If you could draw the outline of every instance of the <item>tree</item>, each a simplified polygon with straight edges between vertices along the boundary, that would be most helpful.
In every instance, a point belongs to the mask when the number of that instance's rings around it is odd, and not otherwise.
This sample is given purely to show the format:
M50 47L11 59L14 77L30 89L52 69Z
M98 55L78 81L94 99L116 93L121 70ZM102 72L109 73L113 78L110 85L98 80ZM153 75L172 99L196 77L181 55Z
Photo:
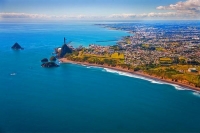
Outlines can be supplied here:
M135 71L139 71L141 69L139 67L135 67L134 70Z
M197 75L197 82L196 87L200 87L200 75Z
M56 57L55 56L51 56L50 59L51 63L52 62L56 61Z

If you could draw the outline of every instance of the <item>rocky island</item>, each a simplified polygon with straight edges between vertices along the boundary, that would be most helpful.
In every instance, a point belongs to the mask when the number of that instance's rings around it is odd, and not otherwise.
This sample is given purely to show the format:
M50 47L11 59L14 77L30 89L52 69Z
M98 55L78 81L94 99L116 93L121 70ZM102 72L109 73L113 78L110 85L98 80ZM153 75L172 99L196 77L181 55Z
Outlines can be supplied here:
M41 60L42 64L41 66L47 68L56 67L60 66L55 63L56 59L55 55L54 57L53 55L50 59L50 61L46 58L44 58Z
M54 62L45 62L47 63L43 63L41 66L46 68L59 67L59 65L58 65Z
M47 60L49 59L45 58L40 61L43 63L45 63L49 61Z
M11 48L15 50L24 50L24 48L23 48L16 42Z

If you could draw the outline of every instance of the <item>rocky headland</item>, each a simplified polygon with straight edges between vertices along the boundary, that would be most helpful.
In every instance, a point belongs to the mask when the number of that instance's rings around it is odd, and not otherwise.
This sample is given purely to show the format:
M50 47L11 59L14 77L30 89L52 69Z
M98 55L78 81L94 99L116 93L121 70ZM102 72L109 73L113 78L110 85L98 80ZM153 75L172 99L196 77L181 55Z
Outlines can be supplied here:
M68 52L69 54L73 52L73 50L66 44L64 44L61 48L57 48L55 49L55 53L56 53L58 58L63 58Z

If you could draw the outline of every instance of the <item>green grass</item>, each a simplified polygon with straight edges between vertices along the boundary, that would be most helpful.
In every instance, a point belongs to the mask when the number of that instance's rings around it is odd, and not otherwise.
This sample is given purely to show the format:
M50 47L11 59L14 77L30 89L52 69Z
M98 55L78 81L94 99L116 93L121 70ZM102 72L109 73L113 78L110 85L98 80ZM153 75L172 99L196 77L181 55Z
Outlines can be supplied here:
M111 58L116 59L124 59L124 54L120 53L116 53L118 52L114 53L111 55Z

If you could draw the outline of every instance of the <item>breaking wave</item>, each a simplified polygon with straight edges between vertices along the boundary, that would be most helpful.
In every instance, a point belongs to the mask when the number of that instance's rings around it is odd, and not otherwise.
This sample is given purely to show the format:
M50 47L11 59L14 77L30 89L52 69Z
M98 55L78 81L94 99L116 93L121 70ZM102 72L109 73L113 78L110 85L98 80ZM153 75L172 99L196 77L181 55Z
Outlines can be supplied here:
M142 79L150 82L154 84L165 84L173 86L176 90L191 90L191 89L184 87L178 85L165 82L154 79L152 79L145 77L137 75L132 74L127 72L123 72L107 68L104 68L104 71L112 73L114 73L124 76L135 78Z
M200 97L200 91L194 91L192 94L198 97Z
M93 66L81 65L84 66L87 68L99 68L104 69L101 71L110 72L108 73L113 73L123 76L135 78L145 80L150 82L154 84L161 84L170 85L174 87L175 89L179 91L188 90L192 91L194 95L196 95L200 96L200 92L197 92L193 90L186 87L185 87L178 85L170 83L169 83L155 79L150 79L152 78L145 77L138 75L133 74L126 72L124 72L108 68L104 68L96 66Z
M99 69L99 68L103 69L101 68L103 67L93 66L81 65L84 66L87 68L95 68Z

